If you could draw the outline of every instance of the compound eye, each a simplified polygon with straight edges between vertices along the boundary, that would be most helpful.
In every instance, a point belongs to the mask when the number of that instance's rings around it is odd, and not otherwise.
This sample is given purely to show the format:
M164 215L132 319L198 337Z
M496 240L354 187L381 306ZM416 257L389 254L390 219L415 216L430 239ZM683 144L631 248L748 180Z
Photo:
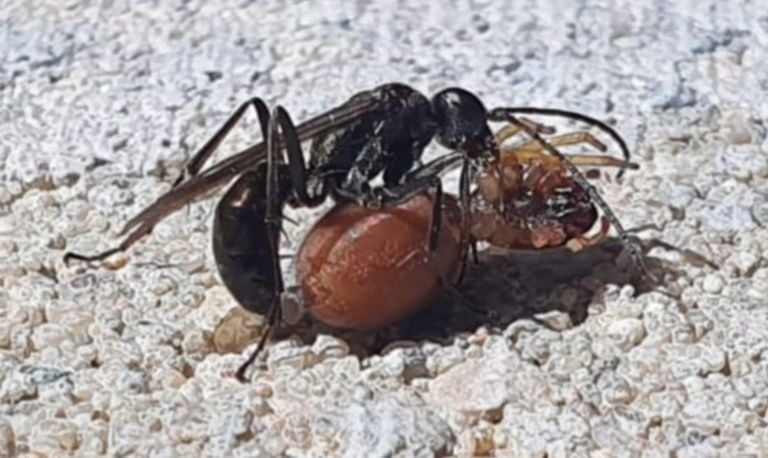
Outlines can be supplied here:
M465 90L458 88L450 88L437 93L432 100L433 109L438 126L437 140L444 146L450 149L468 151L475 151L485 147L491 134L487 124L487 112L483 104L476 96Z

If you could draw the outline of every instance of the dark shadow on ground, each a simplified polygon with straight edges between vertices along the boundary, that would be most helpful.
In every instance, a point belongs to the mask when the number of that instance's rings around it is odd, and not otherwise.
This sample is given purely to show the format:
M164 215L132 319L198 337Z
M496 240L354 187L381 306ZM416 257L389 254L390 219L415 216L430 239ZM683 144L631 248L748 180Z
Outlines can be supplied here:
M480 325L499 331L518 320L529 318L557 309L568 314L574 327L586 320L589 307L599 302L607 284L621 285L632 284L637 292L649 291L653 287L636 272L631 273L618 267L616 260L623 248L620 242L612 238L599 245L574 253L564 248L538 251L515 251L485 250L480 253L478 265L469 264L465 277L458 289L464 297L449 291L444 292L429 306L410 318L384 329L373 332L364 332L335 329L307 318L296 325L284 328L275 335L276 339L293 335L310 344L319 333L335 335L348 343L354 353L363 356L377 353L395 341L430 341L440 343L448 343L461 333L474 333ZM471 303L472 308L490 312L493 316L471 310L467 303ZM660 264L652 259L648 259L653 269Z

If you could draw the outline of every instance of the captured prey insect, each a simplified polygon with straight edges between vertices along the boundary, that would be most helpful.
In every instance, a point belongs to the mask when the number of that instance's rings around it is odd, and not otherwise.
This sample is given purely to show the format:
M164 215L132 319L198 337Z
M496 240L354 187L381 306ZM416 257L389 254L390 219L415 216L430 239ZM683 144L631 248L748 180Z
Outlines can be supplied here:
M599 212L587 189L580 185L560 158L547 154L539 143L530 140L512 145L503 145L506 141L520 133L520 129L509 124L496 134L496 140L501 148L498 162L483 167L476 180L476 188L472 193L470 234L474 240L486 242L493 247L511 249L540 249L565 245L573 251L577 251L600 242L606 238L612 225L608 216L602 215L600 232L592 236L585 235L597 222ZM609 156L581 155L566 155L568 162L576 166L605 167L615 167L621 170L639 168L637 164ZM608 147L588 132L573 132L546 138L549 144L558 148L584 144L604 153ZM546 126L539 126L541 132L554 133L554 129Z
M305 237L297 256L296 265L301 304L314 317L335 327L362 329L374 328L412 314L425 305L445 286L440 279L458 280L464 268L465 256L473 242L483 242L495 248L521 250L536 250L565 245L574 252L596 244L607 238L611 222L603 216L598 234L586 235L594 227L599 215L596 205L589 199L588 192L576 183L559 158L546 154L534 140L510 145L503 144L520 130L508 125L496 134L495 139L500 148L499 160L485 165L476 178L470 206L465 213L469 221L468 228L460 225L461 215L455 197L448 193L444 194L443 226L434 264L427 263L426 235L431 213L430 200L436 196L426 193L420 194L397 206L370 209L351 203L340 203L318 221ZM577 166L614 167L621 169L638 169L637 164L609 156L567 154L566 158ZM546 138L551 144L564 147L585 144L604 153L608 147L588 132L572 132L567 134ZM536 129L543 133L555 133L553 128L541 125ZM465 302L465 307L477 312L488 313Z
M430 99L414 89L400 83L390 83L357 94L336 108L295 126L287 112L280 105L270 112L263 100L254 98L241 105L215 134L191 159L173 188L127 223L120 234L128 234L120 245L95 255L67 253L64 260L97 261L126 250L151 231L165 217L237 178L216 207L213 235L213 251L222 280L241 305L251 311L266 315L269 330L280 320L280 298L284 288L278 253L284 206L311 207L321 204L327 197L368 207L396 206L425 191L434 192L428 234L428 253L434 253L438 247L442 221L442 174L461 166L459 201L463 214L471 205L470 184L479 170L498 162L499 150L488 122L507 122L529 135L549 154L560 159L573 178L611 221L624 242L629 240L611 210L573 164L539 135L536 124L516 116L520 114L556 115L583 121L602 129L619 144L627 160L629 153L625 143L613 129L598 120L573 112L545 108L517 107L487 110L477 97L464 89L450 88L440 91ZM250 107L256 111L264 140L202 171L202 167ZM420 166L421 153L433 139L450 152ZM240 378L264 345L269 335L268 330L250 358L237 372ZM638 263L644 267L641 255L634 245L626 243ZM308 165L305 160L301 143L311 141ZM383 185L373 187L372 182L378 175L383 178Z

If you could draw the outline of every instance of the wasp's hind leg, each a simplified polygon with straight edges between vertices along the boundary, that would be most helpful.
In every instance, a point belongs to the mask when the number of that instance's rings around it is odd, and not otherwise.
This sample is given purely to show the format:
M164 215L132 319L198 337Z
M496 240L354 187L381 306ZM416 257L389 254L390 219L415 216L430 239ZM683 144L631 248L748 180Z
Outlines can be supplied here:
M253 106L258 116L261 130L262 138L266 138L269 119L269 112L264 102L259 98L252 98L240 106L214 134L201 149L197 151L184 167L184 171L176 180L173 185L173 189L190 176L196 175L204 164L217 149L227 135L240 120L248 107ZM154 224L141 223L138 227L131 231L119 245L96 254L88 255L72 252L65 253L63 260L66 265L73 260L88 262L94 262L101 261L115 254L126 251L145 236L149 235L154 227Z

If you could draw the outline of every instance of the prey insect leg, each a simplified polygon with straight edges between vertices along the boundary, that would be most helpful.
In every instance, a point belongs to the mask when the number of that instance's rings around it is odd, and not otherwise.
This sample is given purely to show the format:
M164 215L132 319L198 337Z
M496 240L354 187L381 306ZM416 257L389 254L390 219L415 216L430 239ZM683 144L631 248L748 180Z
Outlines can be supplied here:
M576 166L564 155L542 138L539 134L517 119L514 109L497 108L489 111L489 119L496 121L505 121L520 126L533 139L539 143L543 149L553 156L557 157L571 174L578 185L585 189L592 201L598 205L617 232L622 242L627 248L636 264L649 279L655 280L654 276L649 271L641 250L630 240L621 223L605 201ZM624 158L629 159L629 152L626 148ZM626 146L621 138L620 145Z

